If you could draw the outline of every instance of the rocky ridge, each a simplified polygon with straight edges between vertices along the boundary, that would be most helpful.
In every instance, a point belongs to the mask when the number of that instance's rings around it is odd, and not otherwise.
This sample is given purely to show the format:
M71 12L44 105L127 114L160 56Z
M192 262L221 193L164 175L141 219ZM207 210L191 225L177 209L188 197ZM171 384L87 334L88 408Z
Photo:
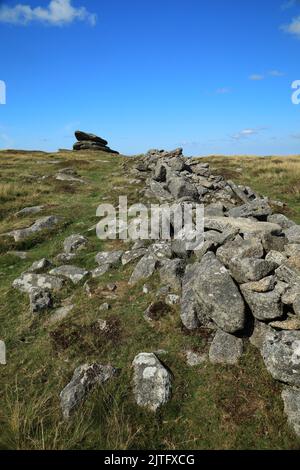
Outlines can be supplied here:
M285 385L282 395L288 419L296 433L300 436L300 310L299 306L300 288L300 226L275 210L276 203L258 194L249 187L239 186L221 176L213 175L208 164L202 164L199 159L185 158L180 148L170 152L152 149L145 155L136 159L133 176L145 181L143 195L146 200L164 202L192 202L201 203L205 205L204 244L200 249L186 251L184 241L177 240L157 241L148 245L138 241L129 249L98 253L95 259L95 269L91 271L67 264L55 266L47 260L33 266L14 281L13 287L30 296L31 311L36 314L45 309L53 308L52 296L68 281L76 284L85 282L87 287L89 278L100 276L119 264L135 264L127 287L144 283L158 270L161 281L158 303L151 307L145 315L147 321L155 322L161 312L168 315L168 302L172 296L178 297L181 308L181 322L188 331L204 328L210 330L214 336L208 356L199 360L238 366L238 362L243 353L243 344L248 340L260 350L267 369L274 378ZM172 382L176 379L159 358L160 354L154 351L139 353L133 361L134 376L133 380L134 394L137 404L154 411L171 399ZM95 385L104 383L115 375L115 369L111 365L85 364L74 372L73 378L61 395L61 403L64 416L68 418L71 412ZM64 241L64 255L72 257L77 251L88 248L86 239L80 234L75 234ZM90 136L90 143L102 148L108 143L94 136ZM30 235L32 227L28 233L20 232L12 235L23 238ZM81 133L79 142L86 142L86 136ZM49 223L49 219L42 219L42 225Z

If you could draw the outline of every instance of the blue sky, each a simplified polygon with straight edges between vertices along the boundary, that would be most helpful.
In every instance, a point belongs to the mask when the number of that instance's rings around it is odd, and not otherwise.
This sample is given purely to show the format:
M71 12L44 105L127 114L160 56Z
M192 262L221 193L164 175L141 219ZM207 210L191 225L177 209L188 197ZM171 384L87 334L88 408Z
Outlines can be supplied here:
M0 105L0 148L15 148L53 150L71 147L74 141L73 133L77 128L93 132L107 139L112 147L126 154L140 153L154 147L165 148L184 147L186 155L231 154L300 154L300 106L291 104L292 82L300 79L300 1L294 0L112 0L21 0L0 2L0 79L6 82L6 105Z

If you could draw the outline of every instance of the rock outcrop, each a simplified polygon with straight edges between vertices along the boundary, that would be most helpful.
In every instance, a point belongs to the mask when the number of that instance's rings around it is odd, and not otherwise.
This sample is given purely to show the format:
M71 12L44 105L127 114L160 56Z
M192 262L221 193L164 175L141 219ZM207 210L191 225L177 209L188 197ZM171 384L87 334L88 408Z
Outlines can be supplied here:
M114 150L107 146L108 142L106 140L93 134L88 133L81 131L76 131L75 136L77 140L72 149L76 151L84 150L88 150L101 151L114 154L120 153Z

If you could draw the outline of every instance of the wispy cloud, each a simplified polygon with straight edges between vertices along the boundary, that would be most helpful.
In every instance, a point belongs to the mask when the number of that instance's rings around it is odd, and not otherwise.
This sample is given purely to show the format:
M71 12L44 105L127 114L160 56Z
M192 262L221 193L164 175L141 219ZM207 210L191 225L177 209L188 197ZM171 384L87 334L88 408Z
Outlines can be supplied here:
M289 0L285 1L281 6L281 9L284 11L294 7L295 6L300 4L300 1L298 0Z
M231 93L231 89L226 87L221 87L223 88L218 88L216 91L217 94L226 94Z
M291 135L291 138L295 139L300 140L300 131L299 133L295 133Z
M246 139L255 135L257 135L266 128L248 128L240 131L235 134L234 134L230 137L235 140L239 140Z
M264 80L265 76L261 74L253 74L249 76L249 79L253 81L259 81Z
M16 6L12 7L6 5L0 6L0 22L21 25L26 25L35 22L43 23L54 26L61 26L72 23L76 21L82 21L87 22L92 25L95 25L97 18L95 14L91 13L84 7L74 7L72 4L72 0L51 0L47 7L32 7L28 5L17 4Z
M275 77L281 77L285 75L285 73L278 70L271 70L270 72L269 70L269 75Z
M291 34L295 36L300 39L300 16L293 18L289 24L283 25L282 24L281 29L287 33Z

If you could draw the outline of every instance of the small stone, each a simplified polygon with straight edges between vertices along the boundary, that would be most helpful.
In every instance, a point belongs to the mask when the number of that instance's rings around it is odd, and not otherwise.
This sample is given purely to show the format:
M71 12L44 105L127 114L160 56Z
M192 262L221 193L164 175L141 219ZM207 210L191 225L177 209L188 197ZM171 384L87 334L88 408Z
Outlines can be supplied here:
M180 296L175 294L168 294L165 299L166 304L170 306L172 306L180 304L180 300L181 300Z
M129 285L133 285L137 284L140 280L145 280L152 276L156 268L157 264L157 259L155 256L151 255L145 255L138 263L135 268L133 272L129 281Z
M74 308L74 305L66 305L55 310L54 312L48 320L47 323L48 325L52 325L57 323L65 319Z
M0 340L0 365L6 365L6 346L4 341L2 340Z
M118 250L120 251L102 252L98 253L95 258L96 263L100 266L105 265L109 265L110 267L118 265L120 261L123 254L123 251Z
M133 383L134 381L134 394L136 402L139 406L146 408L154 412L163 405L168 402L171 396L171 375L159 360L155 354L151 353L140 353L135 358L133 362L134 374Z
M87 246L88 240L83 236L79 234L74 234L67 237L64 241L64 251L66 254L75 253L82 250Z
M157 301L150 304L150 305L146 310L144 313L145 320L146 319L150 321L157 321L170 312L170 308L169 307L166 303L161 301Z
M226 364L233 365L237 364L243 352L243 340L225 332L221 330L218 330L212 342L209 352L209 357L210 361L214 364Z
M31 266L26 272L35 273L40 273L47 269L51 267L52 265L51 261L45 258L42 258L41 260L34 262Z
M179 290L181 289L181 284L185 269L185 264L183 260L179 259L174 259L170 260L165 260L163 263L161 268L159 272L160 276L161 282L169 285L172 289Z
M254 292L261 292L259 293L268 292L274 290L276 282L276 280L275 276L269 276L265 278L264 278L259 281L255 281L244 284L244 287Z
M46 290L39 288L35 287L37 288L32 288L30 292L29 293L30 305L30 309L32 313L37 313L44 310L52 307L52 298L50 292Z
M91 272L93 278L97 278L102 276L106 273L107 273L110 268L110 265L108 264L103 264L103 265L98 267L91 271Z
M284 253L279 252L277 251L271 250L266 256L265 260L269 262L274 263L278 266L279 266L286 261L287 261L287 258Z
M263 347L264 342L268 333L272 332L272 328L267 324L257 320L255 320L252 334L249 339L251 344L261 351Z
M191 367L194 367L200 365L207 362L208 358L208 355L206 354L202 354L189 350L185 352L186 360L187 364Z
M110 283L106 285L107 290L111 291L109 292L115 292L113 291L117 290L117 285L114 283Z
M116 369L109 365L103 366L95 363L90 365L85 364L75 369L72 379L60 394L60 402L64 418L68 419L72 411L83 401L94 386L103 384L113 377L116 373Z
M275 329L291 331L294 330L300 330L300 318L296 317L293 318L291 317L286 320L282 321L278 321L272 322L270 324L271 327Z
M73 284L77 284L87 277L89 274L89 272L82 268L76 266L68 265L64 265L59 267L58 267L51 270L49 274L52 275L57 276L61 276L67 278L72 281Z
M100 304L99 311L107 311L111 308L109 304L107 303L103 303L101 306Z
M296 435L300 438L300 389L292 387L285 387L282 393L282 398L284 402L284 410L288 418L288 422L294 430Z

